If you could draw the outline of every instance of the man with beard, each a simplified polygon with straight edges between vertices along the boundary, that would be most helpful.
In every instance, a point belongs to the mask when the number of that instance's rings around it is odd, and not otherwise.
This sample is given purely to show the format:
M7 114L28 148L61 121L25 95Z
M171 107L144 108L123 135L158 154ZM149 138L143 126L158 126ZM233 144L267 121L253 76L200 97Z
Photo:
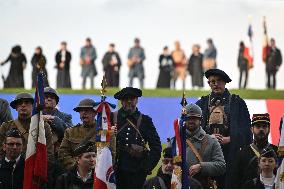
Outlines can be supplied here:
M143 187L143 189L171 189L171 179L174 166L173 160L172 149L171 147L168 147L163 150L163 155L162 164L157 173L157 176L151 178L146 181ZM190 189L202 189L202 187L198 181L192 178L189 181Z
M250 180L259 176L258 169L258 159L261 153L267 149L273 149L277 154L278 147L268 142L268 138L270 130L270 117L268 113L264 114L254 114L252 118L252 125L251 130L253 134L254 138L253 143L243 148L239 151L235 160L233 171L233 179L231 184L231 188L239 189L245 183Z
M245 146L250 144L252 141L252 134L250 130L250 117L248 109L246 104L244 100L240 97L238 95L232 94L229 91L225 86L228 83L232 81L228 75L224 71L217 69L211 69L207 71L206 70L205 75L208 80L208 83L211 89L211 93L207 96L203 96L196 103L202 110L202 120L201 125L205 132L216 137L220 144L223 152L226 163L226 175L217 178L219 188L231 189L230 179L232 175L231 170L232 164L237 153L239 149Z
M117 125L116 148L116 169L117 189L141 189L145 181L147 175L149 175L159 161L161 154L161 145L160 138L150 117L141 113L137 108L138 98L142 96L142 91L139 89L131 87L125 87L114 95L114 98L121 101L122 107L118 111L113 114L113 125Z
M95 101L91 100L93 99L84 99L79 102L78 106L73 109L74 111L79 113L82 123L80 123L75 126L69 128L65 130L64 137L58 151L58 157L60 162L61 162L65 169L70 170L75 165L76 161L76 156L73 151L85 141L89 141L93 143L95 146L96 138L96 123L95 119L96 115L96 111L94 109L95 105Z

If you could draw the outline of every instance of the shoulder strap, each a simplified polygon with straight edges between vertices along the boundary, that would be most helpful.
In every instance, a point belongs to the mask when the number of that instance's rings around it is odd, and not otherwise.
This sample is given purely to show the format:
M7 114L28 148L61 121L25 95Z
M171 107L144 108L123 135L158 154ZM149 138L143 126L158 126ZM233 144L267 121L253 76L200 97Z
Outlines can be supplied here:
M186 139L186 141L188 145L198 160L199 162L203 162L202 158L198 151L197 150L194 146L189 139Z
M142 114L141 113L137 121L137 125L136 125L132 122L128 118L126 119L129 124L136 130L136 137L139 135L141 138L143 142L144 140L144 139L140 131L139 132L139 128L141 123L142 118Z
M167 189L166 185L165 184L165 183L162 178L158 176L158 180L160 185L162 189Z
M19 131L26 141L28 141L28 134L29 134L27 130L21 126L18 120L15 120L14 123L16 127Z

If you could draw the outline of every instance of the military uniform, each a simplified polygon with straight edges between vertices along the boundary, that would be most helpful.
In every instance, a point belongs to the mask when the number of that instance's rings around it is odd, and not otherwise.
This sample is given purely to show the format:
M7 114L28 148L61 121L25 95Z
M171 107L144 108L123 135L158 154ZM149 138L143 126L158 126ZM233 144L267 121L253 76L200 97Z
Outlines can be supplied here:
M161 154L161 144L159 136L153 123L150 117L141 113L137 110L133 113L130 114L121 108L117 114L117 128L116 149L117 153L116 160L116 167L117 189L142 188L147 175L151 173L151 172L158 162L160 158ZM129 87L123 89L115 95L115 98L120 99L124 97L124 95L141 96L142 94L141 90ZM150 150L146 150L146 143Z
M22 136L23 140L23 152L25 153L27 148L28 138L30 125L31 119L29 119L25 121L21 121L17 119L16 120L12 120L8 122L3 123L0 128L0 156L2 156L4 155L3 146L3 142L5 138L5 135L7 131L13 128L17 128L20 132ZM52 133L50 127L46 122L44 126L45 130L46 143L48 159L49 163L52 163L54 159L54 148L52 142Z
M92 142L95 146L96 140L96 125L94 121L92 124L88 125L81 124L77 124L76 126L69 128L65 130L64 137L58 151L58 158L59 160L65 168L66 169L70 170L75 164L75 157L74 150L80 145L85 142L88 141ZM78 106L73 109L75 111L80 113L80 109L85 108L93 109L95 105L95 101L91 99L84 99L79 102Z
M61 144L59 148L59 160L63 165L66 169L70 169L71 167L75 165L75 158L74 151L88 134L92 132L94 134L89 141L93 142L95 145L96 139L96 131L95 133L96 128L95 124L90 126L83 125L81 124L77 124L76 126L66 129L65 132L64 137Z

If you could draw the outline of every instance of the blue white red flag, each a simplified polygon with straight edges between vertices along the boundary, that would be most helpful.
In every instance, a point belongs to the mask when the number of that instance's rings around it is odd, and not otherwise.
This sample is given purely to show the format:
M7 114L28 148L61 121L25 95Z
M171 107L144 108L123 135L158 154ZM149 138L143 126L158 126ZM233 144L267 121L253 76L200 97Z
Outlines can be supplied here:
M24 174L24 180L23 189L37 189L41 188L43 183L47 182L47 156L46 141L44 123L42 115L42 111L44 104L44 91L43 80L43 76L40 72L37 77L36 89L35 96L35 100L33 105L33 109L30 126L27 147Z

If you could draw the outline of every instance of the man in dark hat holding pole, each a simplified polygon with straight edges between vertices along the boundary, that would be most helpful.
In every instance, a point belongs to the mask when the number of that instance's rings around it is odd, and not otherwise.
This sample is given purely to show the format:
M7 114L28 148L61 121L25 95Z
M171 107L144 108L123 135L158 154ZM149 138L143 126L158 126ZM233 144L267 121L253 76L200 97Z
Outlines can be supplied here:
M121 101L122 107L118 111L113 114L113 125L117 125L116 147L117 145L116 154L116 169L117 189L140 189L142 188L147 175L151 173L151 172L158 162L161 155L161 144L160 139L152 120L149 116L143 114L137 109L138 97L142 97L142 91L139 89L131 87L125 87L114 95L114 98Z
M69 170L75 165L76 161L75 155L74 154L74 150L81 144L85 141L89 141L94 143L95 146L96 138L96 124L95 120L96 112L94 109L95 105L95 101L87 98L80 101L77 107L76 106L73 110L79 113L82 123L80 123L75 126L69 128L65 130L64 137L58 151L59 161L61 162L65 169Z
M262 152L268 149L272 149L277 154L278 147L268 142L268 139L270 131L270 117L268 113L263 114L253 114L252 119L251 128L254 138L254 142L249 145L241 149L238 153L236 157L234 162L233 173L233 183L231 187L232 189L236 189L240 188L243 184L259 175L258 170L258 160Z
M243 147L250 144L252 141L252 134L250 130L250 117L248 109L246 104L244 100L239 96L234 94L230 94L227 88L225 88L226 84L232 81L228 75L223 71L219 69L211 69L205 72L205 76L208 80L208 83L211 89L211 93L207 96L203 96L196 103L202 110L202 128L209 134L214 135L221 145L224 156L226 163L226 180L224 177L220 178L219 183L219 188L223 188L227 189L232 187L229 179L231 178L231 169L233 160L238 150Z

